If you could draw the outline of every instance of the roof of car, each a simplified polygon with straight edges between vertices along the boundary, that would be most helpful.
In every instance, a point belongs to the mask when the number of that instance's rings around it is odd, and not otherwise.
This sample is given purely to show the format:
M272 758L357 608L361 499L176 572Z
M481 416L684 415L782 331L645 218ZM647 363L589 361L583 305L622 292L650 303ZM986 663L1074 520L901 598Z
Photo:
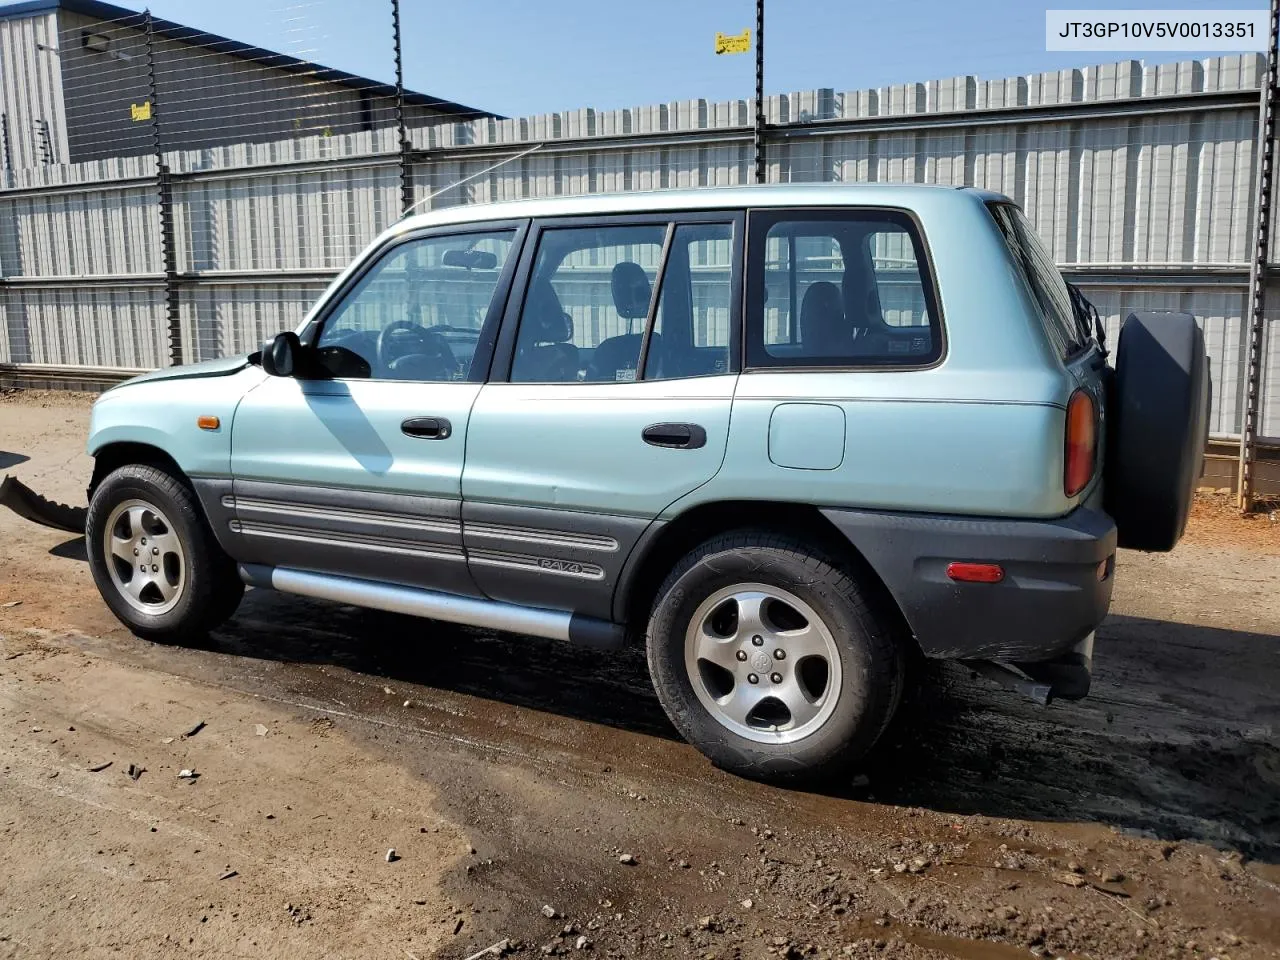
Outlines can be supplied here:
M969 188L934 185L861 183L853 184L817 183L813 184L781 184L615 193L568 197L542 198L453 206L407 217L396 226L401 230L469 222L556 216L586 216L604 214L792 206L829 206L862 205L911 208L926 197L935 200L944 193L971 201L975 197L985 201L1008 200L1001 194Z

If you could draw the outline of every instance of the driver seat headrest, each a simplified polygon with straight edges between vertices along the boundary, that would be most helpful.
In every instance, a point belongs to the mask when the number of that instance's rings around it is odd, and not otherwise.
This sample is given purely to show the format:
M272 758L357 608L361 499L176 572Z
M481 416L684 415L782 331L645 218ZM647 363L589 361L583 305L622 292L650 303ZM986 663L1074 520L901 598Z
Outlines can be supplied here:
M647 318L652 292L652 287L647 274L639 264L631 261L621 261L612 267L611 278L612 296L616 310L621 317L630 320Z
M549 279L542 279L535 282L530 288L525 306L523 323L530 325L529 343L562 343L572 340L574 330L572 317L564 309Z

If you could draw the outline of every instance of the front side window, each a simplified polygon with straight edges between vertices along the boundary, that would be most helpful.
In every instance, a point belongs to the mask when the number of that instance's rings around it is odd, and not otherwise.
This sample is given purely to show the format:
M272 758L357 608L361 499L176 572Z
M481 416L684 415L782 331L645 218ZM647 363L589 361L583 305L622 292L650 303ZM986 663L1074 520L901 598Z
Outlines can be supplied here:
M895 211L855 211L760 214L752 233L764 239L753 244L749 262L748 365L759 367L823 367L917 365L930 363L940 357L942 342L940 320L921 240L911 218Z
M541 233L521 313L511 372L512 382L615 383L712 375L729 371L733 261L733 223L658 223L654 224L548 228Z
M413 239L394 246L367 272L326 320L315 345L318 360L332 376L440 382L467 380L514 237L514 229Z

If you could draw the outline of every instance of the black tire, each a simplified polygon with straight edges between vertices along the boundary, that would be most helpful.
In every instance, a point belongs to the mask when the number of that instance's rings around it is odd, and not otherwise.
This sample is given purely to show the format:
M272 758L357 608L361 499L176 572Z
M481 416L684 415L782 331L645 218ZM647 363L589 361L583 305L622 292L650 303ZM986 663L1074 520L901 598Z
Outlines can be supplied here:
M867 754L888 725L900 699L905 679L905 655L889 617L877 612L870 597L853 576L830 559L790 538L764 531L740 531L714 538L689 553L672 571L660 589L647 627L646 646L651 679L668 717L684 737L720 767L746 777L777 782L807 782L834 779L846 773ZM828 628L840 660L839 688L827 691L836 703L820 726L789 744L760 742L736 733L714 716L699 698L693 684L705 682L702 675L695 679L686 663L686 634L698 609L721 591L740 585L758 584L781 589L807 604Z
M1185 529L1207 442L1210 408L1210 378L1203 334L1192 315L1184 313L1130 313L1120 332L1108 401L1107 454L1104 483L1107 509L1117 524L1118 546L1147 551L1169 551L1175 546Z
M154 465L127 465L113 471L99 483L90 501L86 529L86 550L93 577L106 604L123 624L139 637L160 642L179 643L197 640L234 614L245 591L234 564L217 543L192 490L183 480ZM168 523L156 529L173 533L181 547L181 578L171 601L155 603L157 614L135 606L117 581L121 578L122 561L109 557L106 525L115 511L132 501L152 505L156 512L147 516L163 518Z

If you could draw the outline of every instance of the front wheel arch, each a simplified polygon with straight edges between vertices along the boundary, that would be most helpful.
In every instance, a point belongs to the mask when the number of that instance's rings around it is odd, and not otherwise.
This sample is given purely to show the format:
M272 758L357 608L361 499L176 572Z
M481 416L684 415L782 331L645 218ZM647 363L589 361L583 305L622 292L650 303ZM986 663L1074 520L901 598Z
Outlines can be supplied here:
M154 466L190 487L189 478L172 456L162 449L153 445L139 442L118 441L106 444L93 453L95 463L87 493L87 499L92 499L93 494L102 480L121 467L129 465Z
M154 464L131 459L103 474L90 499L86 521L85 540L91 574L106 604L122 623L138 636L164 642L191 640L220 624L233 614L245 590L233 560L219 546L198 498L185 474ZM138 573L131 574L125 584L123 575L137 560L141 559L142 583L132 588ZM111 533L116 519L128 514L128 522L118 541ZM173 599L166 595L161 576L178 592ZM175 568L169 568L170 555L178 559ZM132 546L133 558L125 556ZM123 542L123 553L115 548Z

